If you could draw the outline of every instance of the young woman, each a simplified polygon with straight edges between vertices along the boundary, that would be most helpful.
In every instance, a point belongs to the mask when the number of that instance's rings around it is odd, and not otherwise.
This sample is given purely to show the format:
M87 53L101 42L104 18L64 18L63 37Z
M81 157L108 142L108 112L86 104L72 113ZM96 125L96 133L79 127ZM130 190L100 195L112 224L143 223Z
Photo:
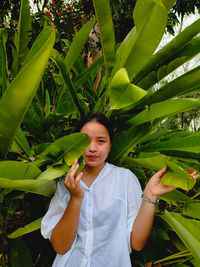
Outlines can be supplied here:
M117 167L105 161L110 151L112 143L113 135L112 129L107 118L102 114L94 114L86 119L82 124L79 131L88 134L90 140L90 144L84 152L85 165L81 173L77 171L79 167L77 159L75 160L64 181L58 183L56 192L51 201L49 209L43 219L41 227L41 232L44 237L50 239L54 249L58 253L52 267L104 267L131 267L130 256L131 249L137 250L141 250L145 244L150 234L152 227L155 209L155 204L158 196L176 189L174 187L161 184L162 177L166 171L166 167L158 172L150 179L145 188L143 194L139 183L135 175L128 169Z

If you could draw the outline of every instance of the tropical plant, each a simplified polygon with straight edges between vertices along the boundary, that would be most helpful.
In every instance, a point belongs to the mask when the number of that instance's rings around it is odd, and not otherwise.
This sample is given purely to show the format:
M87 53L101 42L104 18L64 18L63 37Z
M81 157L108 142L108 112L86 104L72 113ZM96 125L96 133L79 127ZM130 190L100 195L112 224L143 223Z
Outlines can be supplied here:
M200 100L182 97L199 91L200 85L199 67L192 70L155 90L153 86L175 69L199 53L199 43L200 19L193 23L161 50L155 52L165 30L169 10L174 4L175 0L138 0L133 13L135 26L120 44L116 43L109 0L92 0L100 33L103 55L87 69L81 51L95 22L92 18L79 30L71 42L57 38L66 45L68 53L64 56L56 50L54 25L50 24L42 30L30 50L24 49L30 45L30 27L24 27L24 21L29 21L30 14L27 10L26 0L22 0L19 26L15 39L16 50L13 50L15 60L12 67L10 76L6 62L6 31L2 28L0 32L1 56L0 82L1 86L0 119L0 178L2 213L3 236L4 242L8 231L9 240L13 240L10 252L13 267L21 260L21 266L27 265L46 266L47 262L38 260L40 253L26 252L26 259L19 248L27 249L26 243L31 232L40 228L41 219L48 205L49 198L55 190L56 181L66 173L75 158L80 158L89 141L86 135L79 133L74 133L77 121L89 112L102 111L113 121L116 136L108 160L112 163L132 169L144 185L152 173L167 165L168 171L163 180L164 184L172 184L180 189L161 197L161 203L156 213L155 224L150 240L142 252L133 255L134 266L158 260L172 264L181 264L198 266L200 262L199 253L199 183L192 180L185 169L200 169L199 157L200 145L199 132L194 133L187 130L160 130L160 122L168 116L195 109L200 106ZM22 202L30 201L34 195L41 208L34 213L29 203L28 216L24 212L20 218L25 218L20 228L12 233L8 224L16 215ZM93 83L101 66L101 78L96 91L93 90ZM155 247L155 240L159 239L159 251L150 249ZM2 266L6 265L6 257L2 256Z

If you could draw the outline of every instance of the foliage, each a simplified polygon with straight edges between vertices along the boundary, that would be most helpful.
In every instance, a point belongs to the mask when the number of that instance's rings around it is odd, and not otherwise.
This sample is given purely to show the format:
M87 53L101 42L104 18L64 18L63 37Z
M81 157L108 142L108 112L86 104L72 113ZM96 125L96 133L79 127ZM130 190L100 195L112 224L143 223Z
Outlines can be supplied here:
M52 3L43 5L43 12L47 7L51 9L52 17L47 14L32 14L32 26L23 27L30 18L30 14L24 4L27 0L22 0L20 12L20 21L13 37L7 34L8 30L0 29L1 60L0 69L0 115L0 145L1 149L0 176L1 197L0 201L1 217L1 242L2 266L22 264L20 266L46 266L50 263L46 253L54 255L48 244L39 236L40 221L48 206L50 197L55 190L56 181L66 173L75 158L80 158L81 165L83 164L81 155L89 143L88 137L81 133L75 133L78 120L90 112L102 111L114 122L115 138L108 160L112 163L129 168L136 174L143 186L154 172L166 165L169 169L163 181L167 184L173 182L179 189L167 195L163 195L156 213L155 224L150 240L142 252L133 255L132 260L140 265L150 261L160 261L172 264L184 263L188 266L199 264L199 199L199 182L195 183L187 174L186 169L200 169L199 131L195 133L185 129L165 130L161 128L162 123L168 116L190 111L200 108L200 99L185 98L190 94L199 92L200 84L199 66L154 90L154 86L175 69L199 53L199 43L200 19L192 24L161 50L156 50L166 28L169 12L176 2L172 0L155 1L147 0L138 0L133 13L135 25L121 42L117 43L109 0L103 2L106 7L102 9L102 0L92 0L100 33L103 55L87 68L85 63L87 52L82 50L95 23L94 18L88 20L81 16L81 26L73 25L68 37L63 34L63 19L77 11L74 5L59 16ZM8 44L13 46L12 57L7 65ZM151 254L149 248L155 246L160 239L160 255L156 248ZM94 85L100 67L101 77L95 92ZM33 239L41 242L41 246L33 247ZM59 3L59 9L64 9L63 3ZM56 25L56 32L52 20ZM115 13L114 20L118 18Z

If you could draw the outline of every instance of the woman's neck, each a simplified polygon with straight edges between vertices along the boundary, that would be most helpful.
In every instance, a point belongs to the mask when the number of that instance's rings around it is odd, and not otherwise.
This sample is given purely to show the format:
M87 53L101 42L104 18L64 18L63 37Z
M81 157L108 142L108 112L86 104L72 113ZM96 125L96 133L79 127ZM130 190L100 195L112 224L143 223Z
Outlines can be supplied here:
M105 165L106 164L104 161L104 163L98 166L90 167L92 166L85 165L83 170L83 174L84 176L88 176L91 177L96 178Z

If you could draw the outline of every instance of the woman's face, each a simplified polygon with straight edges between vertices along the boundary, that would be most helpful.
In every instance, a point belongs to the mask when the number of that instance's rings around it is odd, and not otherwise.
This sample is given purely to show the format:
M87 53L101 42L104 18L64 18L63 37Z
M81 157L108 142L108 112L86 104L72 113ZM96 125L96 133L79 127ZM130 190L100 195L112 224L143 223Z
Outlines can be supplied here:
M82 127L81 132L85 133L89 136L90 142L90 144L85 151L83 155L84 156L85 164L86 165L90 167L102 167L105 165L105 161L109 153L111 148L111 144L110 137L108 131L106 127L100 123L95 121L91 121L87 123Z

